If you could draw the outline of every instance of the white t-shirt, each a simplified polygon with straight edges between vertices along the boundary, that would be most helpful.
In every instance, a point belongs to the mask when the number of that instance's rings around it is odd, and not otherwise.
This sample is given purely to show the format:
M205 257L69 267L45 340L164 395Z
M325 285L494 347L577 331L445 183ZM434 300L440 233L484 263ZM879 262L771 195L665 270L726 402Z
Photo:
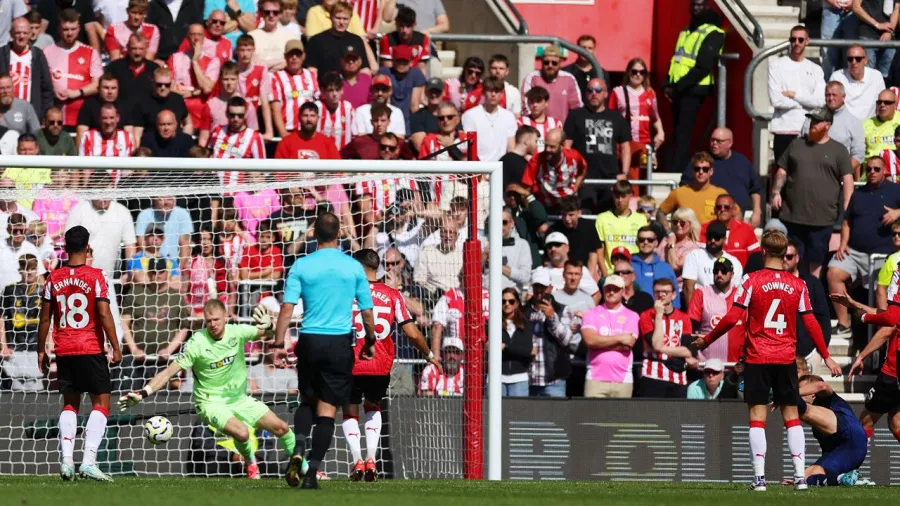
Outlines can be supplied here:
M588 269L582 266L582 279L579 285L579 291L583 292L590 296L599 291L598 285ZM539 267L531 272L533 273L539 269L549 269L551 283L555 291L564 289L565 283L563 275L564 267Z
M376 249L382 259L387 249L394 247L403 254L407 263L410 267L414 268L418 259L420 249L423 245L424 220L419 220L414 224L408 223L401 229L396 229L389 234L384 232L379 232L376 236Z
M709 254L705 248L699 248L690 252L685 258L682 274L683 280L695 280L698 288L702 286L709 286L714 284L713 266L717 258ZM743 274L741 263L733 256L723 251L723 256L731 261L734 269L734 274L732 280L732 286L738 286L742 278Z
M351 134L354 136L371 134L374 131L371 123L371 104L363 104L354 111L354 119L351 128ZM406 136L405 120L402 110L392 105L388 104L388 106L391 111L390 122L388 127L388 131L399 136Z
M41 257L40 253L36 246L25 240L17 250L13 250L9 245L7 240L3 240L0 244L0 278L1 288L9 284L15 283L21 280L18 259L22 256L28 254L33 255L38 261L38 274L43 276L47 272L43 262L40 261Z
M7 230L8 228L8 221L11 214L20 214L26 219L26 225L34 221L38 221L39 217L32 210L25 207L20 204L17 204L17 208L13 213L0 211L0 240L5 240L9 235Z
M504 90L506 98L505 101L505 108L517 116L522 115L522 101L521 94L517 87L505 81L504 86Z
M875 115L875 103L880 92L885 89L885 83L882 75L879 71L865 66L862 81L854 80L847 69L836 70L831 76L830 80L841 82L846 92L845 103L847 110L862 121Z
M95 210L90 201L81 201L72 208L66 220L65 231L77 225L83 226L90 232L90 242L93 252L93 266L102 270L109 275L114 272L119 255L120 244L131 245L136 244L136 237L134 225L130 213L126 207L116 202L110 202L108 209L102 213Z
M477 150L479 161L498 161L507 151L509 138L514 136L517 129L517 122L513 113L506 109L498 108L492 113L487 113L481 105L466 111L462 117L462 128L467 131L475 131L478 137Z
M278 27L273 32L267 32L260 28L247 33L254 39L255 49L253 59L255 61L266 63L273 60L278 60L283 58L285 46L287 42L296 38L290 30Z

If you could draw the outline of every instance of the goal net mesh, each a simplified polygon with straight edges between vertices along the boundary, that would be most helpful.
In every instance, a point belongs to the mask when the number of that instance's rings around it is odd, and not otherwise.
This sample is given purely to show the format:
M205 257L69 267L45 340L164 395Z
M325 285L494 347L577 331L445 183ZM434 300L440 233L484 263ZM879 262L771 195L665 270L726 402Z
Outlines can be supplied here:
M489 185L470 174L422 175L411 161L409 174L273 172L159 171L41 169L5 169L0 177L0 232L7 256L0 268L3 283L0 381L0 474L52 474L58 472L59 448L57 420L63 402L58 394L55 361L48 378L41 375L35 358L42 277L65 262L63 234L70 226L83 225L91 232L92 264L105 271L116 296L111 300L124 360L111 368L113 412L97 459L102 470L118 475L241 476L246 471L230 440L200 420L192 411L192 376L189 370L149 400L122 414L115 410L115 402L122 393L139 389L178 353L182 343L203 326L202 305L213 297L225 302L233 323L252 323L251 308L261 303L274 315L278 313L286 274L297 259L315 251L317 245L312 233L318 213L333 211L342 221L340 248L348 254L361 248L375 248L382 261L379 278L402 292L411 316L430 344L436 328L445 371L439 375L396 329L384 329L382 313L376 312L376 333L394 338L396 354L387 397L383 403L383 430L376 461L381 476L403 478L462 478L465 458L464 394L471 357L458 348L486 336L466 336L462 303L463 287L487 275L479 260L463 262L464 242L472 225L484 235ZM287 341L292 363L281 368L274 363L271 342L251 342L245 347L250 393L265 402L292 427L298 397L293 345L303 317L298 307ZM263 476L279 476L288 461L271 433L255 431L258 459ZM332 478L346 479L351 461L337 414L335 438L322 470ZM143 421L156 414L167 416L176 428L169 443L154 447L142 437ZM81 461L83 428L91 407L86 395L81 402L75 462ZM478 185L477 224L468 221L470 181ZM487 318L487 294L484 290L483 317ZM360 409L359 425L364 433L365 417ZM360 442L366 459L365 435Z

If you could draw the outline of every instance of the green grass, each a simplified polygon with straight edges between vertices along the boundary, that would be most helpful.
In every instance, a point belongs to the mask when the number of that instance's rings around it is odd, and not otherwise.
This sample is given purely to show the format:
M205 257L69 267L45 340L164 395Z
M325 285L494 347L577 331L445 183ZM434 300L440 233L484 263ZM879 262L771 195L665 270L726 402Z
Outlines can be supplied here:
M103 505L142 506L149 505L184 506L273 506L285 504L325 504L329 506L433 506L441 504L467 506L510 506L585 505L592 504L615 505L751 505L758 506L763 500L766 506L809 504L819 506L858 504L874 504L880 500L895 500L897 491L888 487L816 488L802 494L789 488L771 484L767 493L752 493L741 484L618 482L514 482L414 481L393 480L374 483L354 483L334 480L322 483L323 491L290 490L282 480L210 479L159 478L121 478L110 484L87 482L64 483L55 477L22 477L0 476L0 505L21 506L51 505L58 506Z

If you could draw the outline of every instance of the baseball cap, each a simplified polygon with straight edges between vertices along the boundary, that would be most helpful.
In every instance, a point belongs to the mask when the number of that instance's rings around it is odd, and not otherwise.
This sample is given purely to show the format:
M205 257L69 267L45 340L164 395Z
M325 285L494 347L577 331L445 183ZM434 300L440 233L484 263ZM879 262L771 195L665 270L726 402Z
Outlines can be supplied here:
M343 48L342 53L342 57L346 57L351 55L356 56L360 56L353 45L348 45Z
M454 347L464 352L464 345L462 339L458 337L447 337L442 339L442 348Z
M809 112L805 115L812 120L817 121L833 122L833 112L829 109L825 107L816 107Z
M717 259L714 263L713 269L713 273L722 272L734 272L734 267L732 262L727 258L723 256Z
M371 87L380 86L378 85L385 86L390 88L392 87L392 83L389 76L382 74L380 74L373 77L372 80Z
M285 45L284 53L287 54L293 51L297 51L304 52L304 47L302 41L298 39L289 40Z
M708 226L706 232L706 238L724 238L727 234L727 230L724 225L716 221L712 221Z
M164 258L150 258L148 261L148 266L147 268L148 272L168 271L169 268L167 262Z
M703 370L711 370L716 372L720 372L724 371L724 364L720 359L714 358L706 361Z
M546 237L545 241L545 245L556 244L564 244L569 245L569 240L565 235L560 232L552 232Z
M151 223L147 228L144 235L153 235L160 236L164 235L164 228L163 224L159 223Z
M412 48L404 44L400 44L391 48L391 56L393 61L399 60L413 61L413 55Z
M780 232L786 235L788 234L787 227L780 220L776 218L772 218L764 225L763 231L775 230Z
M433 78L428 79L426 83L426 90L438 90L443 91L444 87L444 82L440 78L436 77L431 77Z
M532 271L532 276L531 281L532 285L538 284L545 286L551 286L551 282L550 273L549 269L545 267L538 267Z
M544 46L543 51L539 51L539 57L545 57L549 56L551 57L562 58L562 52L559 47L554 45Z
M631 252L624 246L620 246L613 249L610 254L610 260L618 256L622 256L626 258L630 262L632 258Z
M606 277L603 283L603 288L606 288L608 286L615 286L624 289L625 287L625 282L623 278L618 275L613 274Z

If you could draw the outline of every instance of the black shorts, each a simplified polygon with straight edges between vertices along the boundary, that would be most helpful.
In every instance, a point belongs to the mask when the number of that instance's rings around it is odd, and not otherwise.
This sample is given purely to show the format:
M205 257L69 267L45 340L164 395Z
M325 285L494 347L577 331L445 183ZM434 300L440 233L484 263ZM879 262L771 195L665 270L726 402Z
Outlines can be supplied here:
M299 392L306 398L315 398L336 406L341 406L349 402L353 380L352 370L354 365L354 354L352 346L353 335L329 335L300 333L295 349L295 354L298 360L297 367Z
M56 356L58 385L60 393L87 393L97 395L111 393L111 381L107 358L103 353L91 355Z
M391 377L389 375L365 375L353 376L353 384L350 399L351 404L360 404L364 398L369 402L377 404L386 396Z
M674 383L641 376L639 380L639 386L638 390L640 398L658 398L681 399L685 399L687 395L687 385L681 385Z
M770 400L770 391L775 404L782 406L796 406L799 400L797 368L795 364L762 364L746 363L744 371L744 399L747 405L767 405Z
M865 403L865 409L871 413L884 414L900 408L900 388L898 384L897 378L889 376L879 373L873 386L866 394Z

